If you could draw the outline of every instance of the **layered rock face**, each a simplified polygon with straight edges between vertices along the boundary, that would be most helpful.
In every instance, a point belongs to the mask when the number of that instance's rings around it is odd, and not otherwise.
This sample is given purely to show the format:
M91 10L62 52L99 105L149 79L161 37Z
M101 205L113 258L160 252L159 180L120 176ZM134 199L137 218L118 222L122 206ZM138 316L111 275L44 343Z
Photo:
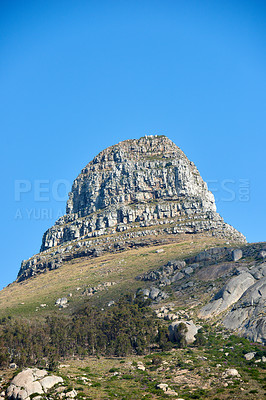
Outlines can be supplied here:
M243 236L229 226L223 223L222 218L217 214L213 194L209 192L196 167L172 141L165 137L155 137L143 137L138 140L128 140L108 148L95 157L81 172L74 182L72 188L66 208L66 215L60 218L53 227L44 234L41 251L81 237L90 237L113 233L140 227L145 227L168 223L176 224L176 228L183 232L187 230L192 232L219 229L219 233L244 240Z
M124 239L150 235L156 235L162 232L174 235L182 233L198 233L203 232L241 242L245 242L244 236L229 225L225 223L217 212L213 195L208 189L195 166L171 140L164 136L146 136L136 140L127 140L110 147L98 154L81 172L74 182L67 203L66 214L57 221L43 236L41 252L48 251L56 246L63 246L69 242L78 241L86 248L86 255L90 249L95 250L95 245L101 248L103 240L89 244L87 239L100 237L104 235L109 235L109 249L113 246L118 233ZM53 269L53 261L44 264L41 256L22 263L19 276L29 269L37 270L36 264L42 264L42 269Z

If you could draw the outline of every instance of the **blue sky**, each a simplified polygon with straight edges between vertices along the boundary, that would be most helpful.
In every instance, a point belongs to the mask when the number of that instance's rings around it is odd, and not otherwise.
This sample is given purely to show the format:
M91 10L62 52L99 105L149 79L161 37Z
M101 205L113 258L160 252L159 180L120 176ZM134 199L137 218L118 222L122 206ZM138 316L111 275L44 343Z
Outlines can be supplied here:
M2 213L1 240L2 247L0 289L15 279L22 260L39 251L42 235L65 210L66 194L78 173L99 151L122 140L141 137L146 134L165 134L175 142L196 165L216 197L218 210L225 220L244 233L250 242L265 240L265 208L266 58L265 4L261 1L193 1L189 0L133 1L70 1L46 0L2 1L0 6L0 122L2 143L1 150L1 209Z

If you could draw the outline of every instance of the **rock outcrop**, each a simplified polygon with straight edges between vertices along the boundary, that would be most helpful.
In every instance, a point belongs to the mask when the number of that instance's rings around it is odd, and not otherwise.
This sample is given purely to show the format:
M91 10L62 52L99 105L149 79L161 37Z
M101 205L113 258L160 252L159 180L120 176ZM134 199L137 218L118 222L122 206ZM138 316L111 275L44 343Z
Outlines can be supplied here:
M265 315L266 305L266 263L264 262L250 267L246 266L239 267L236 271L238 275L231 277L220 291L214 295L213 299L203 307L201 309L197 315L201 318L210 318L222 315L222 322L225 327L234 331L246 337L255 342L266 343L266 319ZM252 251L252 245L251 248L243 251L248 256Z
M213 300L201 309L200 314L199 312L199 317L204 318L208 318L213 317L218 315L226 310L236 302L237 302L242 295L248 288L254 284L255 280L252 275L248 272L243 272L236 276L235 276L229 280L223 288L215 295Z
M158 303L159 302L167 298L169 296L165 292L155 287L150 287L152 288L140 289L136 292L136 296L140 296L144 298L145 299L150 299L153 301Z
M27 368L14 377L7 389L6 394L8 399L13 400L17 399L22 400L31 400L31 395L36 394L43 395L50 389L55 385L63 382L63 378L53 375L48 375L47 370L42 370L35 368ZM43 397L38 398L44 398Z
M266 305L266 276L264 276L247 289L223 320L223 324L228 328L238 332L253 341L257 342L266 343L266 319L265 315Z
M126 241L132 242L141 237L149 237L164 234L172 235L192 233L205 233L235 241L245 243L245 237L225 222L216 211L214 197L201 177L196 167L174 143L165 136L146 136L136 140L127 140L104 150L91 161L81 172L74 182L67 202L66 213L44 234L41 247L42 254L23 262L19 274L19 279L25 279L39 272L58 268L65 259L67 248L78 242L79 246L71 256L82 254L92 256L96 256L117 247L117 237L122 237L122 243ZM106 235L108 235L108 247L106 250ZM99 239L104 236L104 245ZM55 253L50 257L51 252Z

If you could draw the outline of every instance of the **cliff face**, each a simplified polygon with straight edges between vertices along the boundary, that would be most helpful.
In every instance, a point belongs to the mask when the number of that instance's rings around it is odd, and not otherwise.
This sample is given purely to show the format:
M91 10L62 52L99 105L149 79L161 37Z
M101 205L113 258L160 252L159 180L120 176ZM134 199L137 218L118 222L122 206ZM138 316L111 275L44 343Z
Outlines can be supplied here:
M145 137L138 140L128 140L103 151L88 164L74 182L67 207L67 215L72 214L76 217L83 217L100 210L113 206L117 208L136 203L147 203L155 201L170 201L177 200L183 197L188 198L196 197L204 201L203 207L207 210L215 211L213 195L211 195L193 163L189 161L182 151L166 137Z
M176 228L184 232L188 229L194 232L204 230L221 228L222 218L217 214L213 194L209 192L196 167L172 141L165 137L154 137L145 137L138 140L128 140L108 148L95 157L81 172L74 182L67 204L66 215L59 219L54 226L44 234L41 250L42 251L68 241L86 236L90 237L113 233L140 227L162 224L176 224ZM229 233L243 239L242 235L225 225L225 235Z
M208 189L195 166L171 140L164 136L151 136L133 140L127 140L104 150L89 163L75 180L72 187L66 209L66 214L57 221L43 236L41 252L45 251L68 242L85 240L106 235L114 235L109 237L111 247L115 236L120 233L126 233L125 237L133 237L156 235L163 231L168 234L195 233L206 233L236 241L245 242L244 236L229 225L225 223L217 212L213 195ZM31 259L23 263L19 275L33 265ZM86 242L86 252L92 247ZM104 241L94 241L97 245Z

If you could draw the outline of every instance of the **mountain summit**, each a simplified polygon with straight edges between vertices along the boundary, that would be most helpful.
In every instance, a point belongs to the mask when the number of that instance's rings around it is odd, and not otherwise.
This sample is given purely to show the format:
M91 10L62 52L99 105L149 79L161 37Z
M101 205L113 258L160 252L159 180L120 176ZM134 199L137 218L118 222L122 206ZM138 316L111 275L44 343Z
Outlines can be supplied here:
M245 237L231 226L225 223L216 210L214 197L201 177L196 167L174 143L168 137L155 135L142 137L138 139L123 141L102 151L85 167L74 181L67 204L66 213L49 229L44 234L41 247L41 254L23 262L18 276L21 280L45 270L57 268L69 251L74 257L83 255L90 256L96 256L106 251L121 251L141 239L160 240L161 235L166 236L170 239L180 234L204 234L216 236L237 242L246 242Z

